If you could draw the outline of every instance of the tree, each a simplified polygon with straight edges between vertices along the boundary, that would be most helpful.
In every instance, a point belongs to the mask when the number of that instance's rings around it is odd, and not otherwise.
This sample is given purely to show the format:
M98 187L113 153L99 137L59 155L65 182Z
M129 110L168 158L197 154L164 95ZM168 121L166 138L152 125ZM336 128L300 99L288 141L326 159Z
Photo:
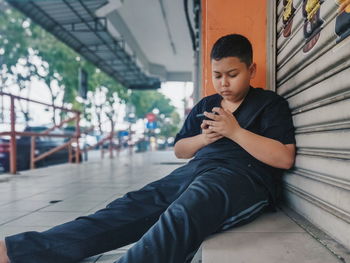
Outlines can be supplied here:
M87 69L89 76L89 86L88 103L87 105L91 106L90 114L94 114L96 116L99 127L100 132L102 133L102 129L101 122L104 115L110 121L113 128L118 117L120 105L128 101L128 91L120 84L100 70L95 68L87 67Z
M157 91L153 90L146 90L142 91L136 90L132 92L130 97L130 101L135 107L135 113L138 118L144 118L147 113L152 112L152 110L156 108L159 109L160 114L164 114L168 118L172 112L174 112L175 108L171 103L170 99L163 94Z
M170 137L175 137L175 136L179 129L179 125L181 122L179 114L175 111L173 111L170 116L171 117L160 118L159 123L160 121L160 136L162 136L166 138L166 140Z
M81 107L74 102L77 95L78 85L78 72L79 68L85 61L82 62L78 54L61 42L59 41L53 36L38 26L32 26L32 39L31 44L37 51L37 56L42 59L41 66L43 69L41 72L40 77L46 85L50 93L52 105L61 106L65 106L69 104L73 105L73 108L77 109ZM53 108L52 121L54 125L57 124L55 108Z
M5 8L4 10L0 9L0 52L1 58L0 62L2 69L2 75L7 73L12 74L14 69L18 62L19 58L27 58L30 56L28 47L28 37L32 36L28 26L28 19L25 19L20 13L16 12L9 8Z
M34 53L29 44L28 39L31 35L31 32L29 28L29 20L24 18L19 12L16 12L9 8L0 9L0 91L5 91L10 86L16 83L18 85L20 92L30 87L30 82L33 76L35 76L37 71L36 65L32 61L32 57ZM26 107L20 101L20 106L26 122L30 120L28 101Z

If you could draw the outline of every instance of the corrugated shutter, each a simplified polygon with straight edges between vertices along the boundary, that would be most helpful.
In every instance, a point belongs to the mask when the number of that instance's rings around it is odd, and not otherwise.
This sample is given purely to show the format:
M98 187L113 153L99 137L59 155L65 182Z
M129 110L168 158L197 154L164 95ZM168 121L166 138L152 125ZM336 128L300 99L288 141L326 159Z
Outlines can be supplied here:
M338 5L336 0L319 1L315 0L280 0L277 5L276 82L276 92L286 98L292 111L294 124L296 128L297 154L295 168L287 172L284 178L285 192L288 205L341 243L350 250L350 36L350 4L345 12L337 14Z

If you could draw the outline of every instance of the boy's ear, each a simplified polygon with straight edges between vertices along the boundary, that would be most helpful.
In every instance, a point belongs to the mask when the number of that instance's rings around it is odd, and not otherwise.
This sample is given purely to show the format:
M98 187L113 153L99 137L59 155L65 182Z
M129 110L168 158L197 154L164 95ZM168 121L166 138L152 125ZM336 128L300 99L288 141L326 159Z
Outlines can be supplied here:
M257 66L256 63L253 62L250 66L249 69L250 74L250 78L253 79L255 77L256 73Z

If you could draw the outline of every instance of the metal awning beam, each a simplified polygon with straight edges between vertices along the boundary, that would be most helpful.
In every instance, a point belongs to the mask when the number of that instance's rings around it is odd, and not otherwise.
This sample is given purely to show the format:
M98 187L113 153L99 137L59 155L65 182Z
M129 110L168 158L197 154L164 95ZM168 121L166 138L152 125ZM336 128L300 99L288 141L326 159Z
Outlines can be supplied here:
M96 18L92 21L88 21L73 23L68 24L62 26L64 27L68 25L70 29L71 32L91 32L90 28L91 29L95 30L92 32L107 32L107 22L106 18L100 17L101 18ZM84 25L85 27L88 23L89 24L89 28L84 29Z
M34 1L8 0L9 3L27 15L57 37L70 46L79 53L116 79L123 85L128 87L136 83L144 83L148 84L160 81L157 78L146 76L144 72L139 68L135 54L130 54L126 51L124 39L116 39L108 31L106 17L96 17L94 13L94 8L98 7L98 3L90 1L86 2L79 0L72 2L68 0L63 0L55 3L47 2L40 6ZM64 16L60 15L59 20L55 20L59 9L67 11L69 7L69 11L70 19L77 22L63 23L58 22L63 20ZM125 76L131 76L132 81L128 78ZM93 42L96 44L90 44L86 42ZM50 10L55 10L52 15ZM88 35L83 34L88 33Z

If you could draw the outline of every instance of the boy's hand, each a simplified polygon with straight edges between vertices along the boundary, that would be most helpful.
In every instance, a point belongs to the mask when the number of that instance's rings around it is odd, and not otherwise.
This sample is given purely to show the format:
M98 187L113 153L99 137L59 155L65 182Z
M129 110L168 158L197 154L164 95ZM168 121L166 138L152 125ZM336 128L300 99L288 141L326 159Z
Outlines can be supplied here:
M211 144L212 143L222 138L224 137L222 135L215 132L208 128L208 125L204 123L204 120L201 125L202 133L205 145Z
M217 115L213 113L205 112L204 113L205 116L211 119L212 120L205 120L202 122L206 125L208 125L208 129L214 132L223 136L231 139L235 137L235 135L241 128L238 122L231 112L218 107L215 107L211 110L219 114Z

